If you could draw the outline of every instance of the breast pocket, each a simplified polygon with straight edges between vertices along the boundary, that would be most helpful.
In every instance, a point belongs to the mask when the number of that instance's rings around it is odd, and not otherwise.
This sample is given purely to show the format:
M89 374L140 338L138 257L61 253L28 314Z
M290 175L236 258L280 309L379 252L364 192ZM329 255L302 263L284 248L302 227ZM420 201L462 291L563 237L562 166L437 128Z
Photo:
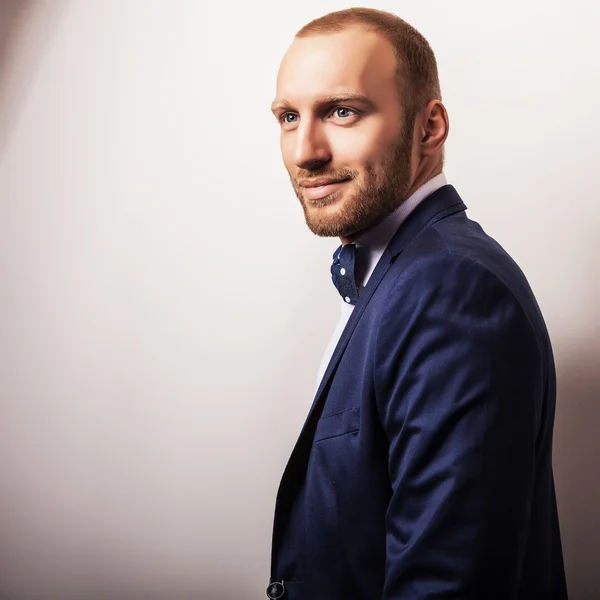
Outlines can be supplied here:
M329 415L322 416L317 425L314 441L317 442L332 438L338 437L356 432L360 429L360 407L355 407Z

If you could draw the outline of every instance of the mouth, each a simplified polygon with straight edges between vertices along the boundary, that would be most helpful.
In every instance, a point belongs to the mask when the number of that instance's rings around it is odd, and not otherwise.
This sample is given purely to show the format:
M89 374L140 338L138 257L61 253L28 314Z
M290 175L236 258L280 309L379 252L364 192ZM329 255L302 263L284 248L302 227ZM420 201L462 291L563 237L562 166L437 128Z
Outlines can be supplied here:
M329 183L322 185L312 186L308 187L304 186L304 193L305 197L309 200L319 200L332 193L339 190L339 189L350 180L346 179L338 182Z

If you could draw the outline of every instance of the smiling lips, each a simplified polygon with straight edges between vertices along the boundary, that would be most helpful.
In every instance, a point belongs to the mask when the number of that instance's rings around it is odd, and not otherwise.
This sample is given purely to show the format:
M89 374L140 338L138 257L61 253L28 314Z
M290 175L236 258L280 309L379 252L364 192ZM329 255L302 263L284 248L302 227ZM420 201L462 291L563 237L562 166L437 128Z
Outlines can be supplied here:
M318 200L336 191L349 181L348 179L340 181L335 181L323 179L319 179L312 181L305 181L300 184L303 186L306 198L310 200Z

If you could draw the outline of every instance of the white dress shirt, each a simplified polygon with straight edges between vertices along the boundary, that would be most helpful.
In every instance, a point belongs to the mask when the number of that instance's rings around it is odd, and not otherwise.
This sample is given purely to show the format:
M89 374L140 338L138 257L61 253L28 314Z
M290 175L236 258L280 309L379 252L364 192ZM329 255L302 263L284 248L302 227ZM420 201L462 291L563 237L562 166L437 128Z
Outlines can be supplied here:
M356 245L356 262L355 269L356 281L359 293L363 290L387 246L400 226L417 206L427 197L447 183L445 175L442 173L429 180L418 189L392 213L380 223L366 232L354 241ZM317 379L317 390L339 340L355 306L347 303L340 298L341 307L339 320L326 349L319 368Z

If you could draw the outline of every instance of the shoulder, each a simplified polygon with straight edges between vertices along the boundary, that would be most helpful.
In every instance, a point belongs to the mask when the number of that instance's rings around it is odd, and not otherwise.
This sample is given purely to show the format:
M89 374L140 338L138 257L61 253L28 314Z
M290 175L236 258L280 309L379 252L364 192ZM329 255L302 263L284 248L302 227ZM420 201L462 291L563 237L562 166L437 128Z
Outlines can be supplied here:
M429 246L425 252L421 247L419 253L410 248L396 259L390 268L388 279L386 306L397 300L410 309L420 306L424 298L434 299L458 307L470 300L491 300L499 295L514 297L510 283L506 281L507 269L497 269L488 256L481 256L446 246L438 245L444 243L443 238L433 230L424 240Z
M381 305L378 330L381 341L400 335L413 336L425 331L442 336L468 334L474 342L478 337L517 340L527 337L540 345L539 334L541 330L535 309L535 300L521 271L504 252L490 247L488 253L467 251L448 242L439 232L432 228L422 240L420 252L415 252L411 249L399 256L390 268Z
M439 221L423 229L395 259L386 277L386 305L401 297L404 302L416 301L424 295L430 295L447 302L461 305L470 299L487 302L492 301L500 295L521 305L527 312L534 312L537 307L533 293L524 274L517 264L499 243L485 232L479 224L462 214Z

